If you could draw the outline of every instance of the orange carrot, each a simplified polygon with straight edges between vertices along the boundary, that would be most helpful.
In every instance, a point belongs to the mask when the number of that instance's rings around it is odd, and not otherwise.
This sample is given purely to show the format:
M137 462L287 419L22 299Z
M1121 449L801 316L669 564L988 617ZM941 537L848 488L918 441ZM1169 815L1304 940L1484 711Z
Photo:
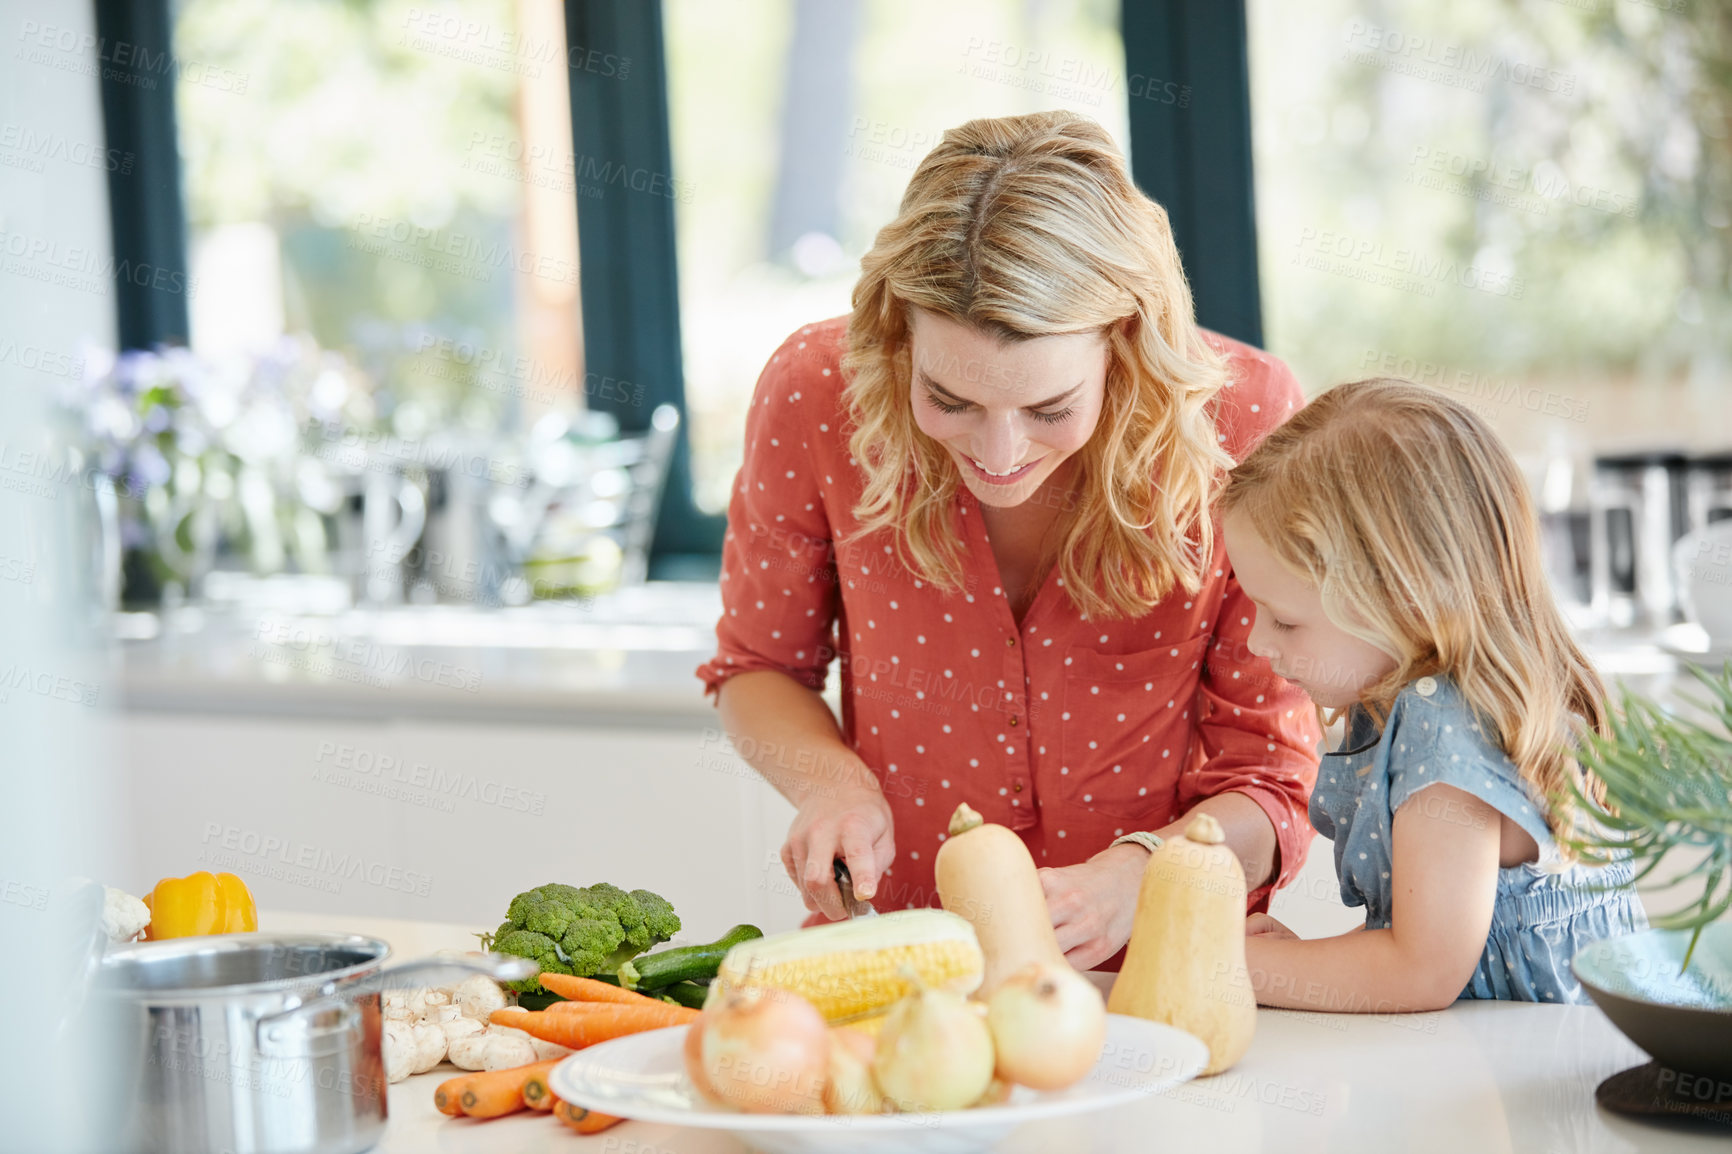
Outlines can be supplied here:
M473 1074L468 1077L461 1089L460 1104L463 1112L471 1117L488 1118L497 1117L523 1109L525 1105L523 1090L528 1079L557 1065L561 1058L521 1066Z
M490 1018L494 1023L514 1027L542 1040L578 1049L617 1037L664 1027L688 1024L701 1018L701 1011L665 1003L642 1006L603 1003L582 1009L533 1012L494 1011Z
M574 1106L562 1100L555 1099L551 1107L554 1116L580 1134L593 1134L625 1120L623 1118L591 1111L585 1108Z
M440 1112L450 1116L459 1116L462 1112L460 1102L463 1087L471 1075L465 1074L448 1079L441 1083L435 1092L435 1105Z
M539 1111L548 1111L556 1100L551 1090L549 1082L551 1069L532 1074L525 1082L522 1089L523 1101L529 1109Z
M544 972L537 978L544 988L574 1003L614 1003L636 1005L655 1004L660 1000L604 982L589 978ZM553 1003L561 1006L567 1003Z

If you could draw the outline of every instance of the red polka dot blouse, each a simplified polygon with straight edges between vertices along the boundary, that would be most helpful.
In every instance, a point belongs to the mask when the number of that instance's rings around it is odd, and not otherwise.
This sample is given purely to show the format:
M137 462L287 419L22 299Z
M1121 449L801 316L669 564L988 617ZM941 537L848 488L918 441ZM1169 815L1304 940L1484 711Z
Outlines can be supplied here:
M957 531L966 545L964 591L944 595L897 564L888 538L851 539L863 477L851 457L839 362L846 317L801 328L772 357L757 385L747 421L744 461L731 498L723 561L717 656L696 671L710 694L739 672L776 670L817 691L834 661L839 669L843 736L880 779L893 814L897 857L872 902L879 910L938 905L931 863L959 801L1019 833L1041 866L1083 862L1124 832L1160 828L1206 797L1239 791L1264 808L1279 838L1281 886L1298 873L1313 832L1306 817L1321 736L1312 702L1246 648L1252 613L1219 544L1197 595L1178 590L1140 619L1085 622L1052 571L1018 627L1002 589L976 500L964 487L957 499ZM1237 461L1304 400L1287 366L1247 345L1211 335L1230 359L1237 382L1219 394L1215 418L1222 445ZM1268 886L1252 893L1251 908L1267 908Z

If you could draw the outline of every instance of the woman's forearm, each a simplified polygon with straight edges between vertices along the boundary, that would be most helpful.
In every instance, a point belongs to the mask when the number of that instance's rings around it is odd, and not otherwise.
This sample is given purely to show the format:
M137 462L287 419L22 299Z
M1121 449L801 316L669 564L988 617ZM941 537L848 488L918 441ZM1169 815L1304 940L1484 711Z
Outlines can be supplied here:
M1228 792L1204 799L1183 816L1155 832L1166 838L1180 837L1194 814L1205 812L1216 818L1222 826L1226 843L1240 859L1249 889L1254 890L1274 880L1277 871L1279 850L1274 828L1262 806L1242 793Z
M1464 984L1428 958L1414 956L1417 951L1405 948L1391 930L1362 930L1328 938L1307 940L1265 935L1246 938L1247 970L1259 1005L1333 1012L1400 1013L1442 1009L1455 1001Z
M772 671L754 671L731 677L719 689L718 708L724 731L741 757L797 808L813 795L827 796L849 789L880 790L876 777L844 740L830 708L820 695L784 674Z

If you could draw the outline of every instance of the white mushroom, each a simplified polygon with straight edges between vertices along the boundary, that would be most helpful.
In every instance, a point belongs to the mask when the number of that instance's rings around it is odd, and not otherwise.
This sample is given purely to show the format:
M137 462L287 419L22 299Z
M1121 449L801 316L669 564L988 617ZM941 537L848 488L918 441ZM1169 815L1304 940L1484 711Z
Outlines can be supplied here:
M448 1047L458 1039L483 1033L489 1028L481 1022L471 1018L458 1017L448 1021L440 1023L441 1028L447 1039Z
M408 1023L396 1020L389 1020L384 1023L381 1040L381 1053L388 1083L396 1083L407 1079L414 1070L418 1047L414 1029Z
M483 1070L491 1070L517 1067L539 1060L533 1042L528 1036L512 1037L503 1035L495 1036L489 1030L488 1041L483 1050Z
M530 1044L535 1053L534 1061L543 1061L566 1056L573 1052L572 1048L536 1038L526 1032L513 1027L500 1025L496 1023L489 1027L490 1033L510 1037L522 1038ZM507 1007L506 1010L521 1010L521 1007Z
M521 1036L513 1037L506 1032L489 1029L478 1033L461 1036L451 1041L448 1056L454 1065L467 1070L491 1070L524 1065L536 1060L533 1047L526 1037L517 1032Z
M486 1021L492 1012L506 1007L507 1003L505 993L498 984L484 975L477 974L466 979L454 988L453 1000L465 1016Z
M443 1030L438 1024L424 1020L414 1025L412 1029L415 1046L414 1073L419 1074L432 1069L445 1059L447 1051L447 1039Z

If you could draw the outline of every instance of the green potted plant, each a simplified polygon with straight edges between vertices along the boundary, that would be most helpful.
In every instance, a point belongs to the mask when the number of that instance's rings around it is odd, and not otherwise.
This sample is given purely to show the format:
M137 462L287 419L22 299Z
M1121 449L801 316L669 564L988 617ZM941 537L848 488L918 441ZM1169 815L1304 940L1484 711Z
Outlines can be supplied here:
M1614 712L1609 736L1588 735L1580 744L1577 760L1606 784L1605 810L1593 827L1565 840L1585 862L1606 862L1627 854L1635 866L1637 881L1659 882L1662 890L1700 881L1701 889L1676 909L1654 916L1648 931L1597 942L1578 953L1572 967L1585 989L1615 1025L1656 1059L1660 1067L1732 1081L1732 921L1725 918L1732 905L1732 666L1716 674L1692 665L1688 670L1710 692L1707 700L1685 697L1710 721L1709 725L1668 710L1649 699L1626 692Z

